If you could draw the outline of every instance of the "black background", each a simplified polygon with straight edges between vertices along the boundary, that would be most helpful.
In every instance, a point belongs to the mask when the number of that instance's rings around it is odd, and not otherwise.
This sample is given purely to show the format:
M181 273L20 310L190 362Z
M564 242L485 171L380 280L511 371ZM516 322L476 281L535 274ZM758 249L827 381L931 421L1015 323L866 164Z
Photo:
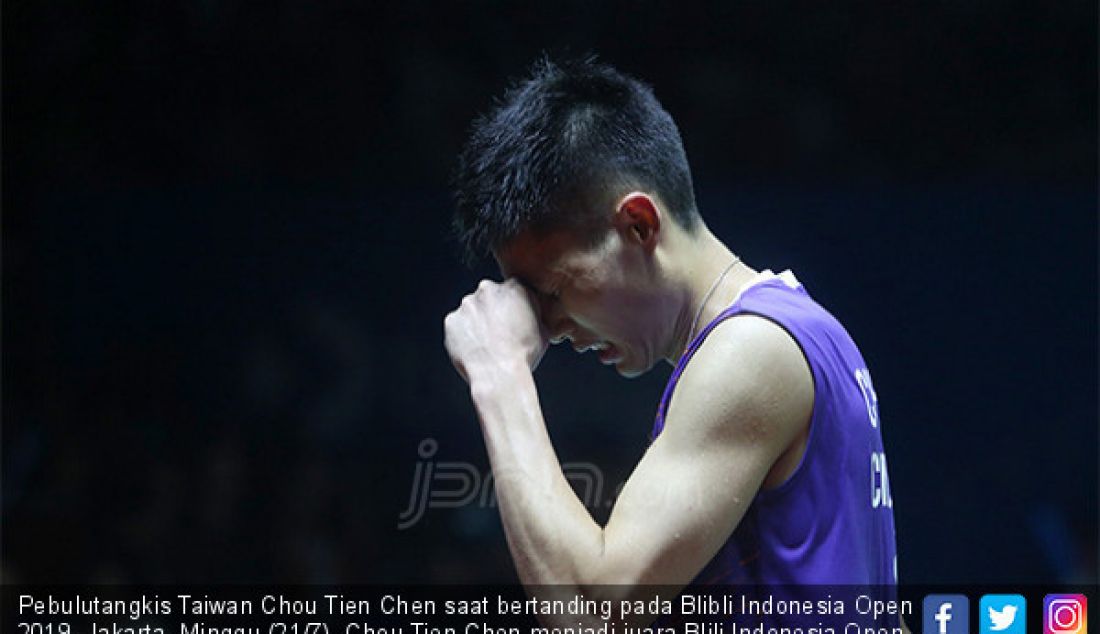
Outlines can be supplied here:
M681 128L707 224L754 268L790 269L848 327L869 363L880 400L897 522L902 582L1096 582L1097 540L1097 6L1089 2L682 3L286 2L5 2L3 12L3 555L5 580L60 582L488 582L514 579L495 508L432 509L414 527L398 531L424 438L438 443L433 461L487 463L466 390L442 351L442 316L492 268L463 269L449 235L449 173L471 119L541 52L590 52L650 83ZM599 464L611 491L643 453L667 366L632 382L564 349L551 351L536 377L561 460Z

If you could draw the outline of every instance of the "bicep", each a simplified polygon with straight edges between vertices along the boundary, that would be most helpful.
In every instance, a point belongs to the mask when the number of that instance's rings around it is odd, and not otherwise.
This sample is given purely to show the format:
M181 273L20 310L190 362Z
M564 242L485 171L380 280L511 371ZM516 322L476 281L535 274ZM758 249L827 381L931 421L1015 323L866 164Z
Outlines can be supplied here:
M804 427L812 409L812 378L797 345L776 325L759 318L734 318L716 329L685 372L670 407L663 432L651 446L624 487L604 532L605 583L670 584L680 586L690 582L718 551L741 520L774 463Z

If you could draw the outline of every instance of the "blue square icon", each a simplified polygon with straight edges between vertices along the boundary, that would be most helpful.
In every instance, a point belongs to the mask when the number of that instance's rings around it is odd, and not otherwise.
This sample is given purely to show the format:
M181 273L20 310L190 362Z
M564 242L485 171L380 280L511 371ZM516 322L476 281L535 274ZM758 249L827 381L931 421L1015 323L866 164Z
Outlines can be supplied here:
M992 594L981 597L979 609L980 634L1026 634L1026 600L1023 596L1015 594Z
M967 596L951 594L940 595L927 595L923 602L923 634L969 634L969 600Z

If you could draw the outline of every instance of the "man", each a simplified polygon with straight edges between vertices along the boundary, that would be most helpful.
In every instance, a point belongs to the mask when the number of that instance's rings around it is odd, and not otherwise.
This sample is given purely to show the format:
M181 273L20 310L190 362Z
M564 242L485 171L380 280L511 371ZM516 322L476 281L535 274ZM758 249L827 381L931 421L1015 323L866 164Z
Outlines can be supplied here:
M896 584L894 524L874 390L861 355L839 323L811 299L792 273L757 272L741 261L705 226L695 203L690 173L677 127L646 86L593 59L559 65L543 60L474 125L456 172L457 231L470 252L492 251L506 280L502 283L485 280L445 320L445 346L457 370L468 382L492 466L501 517L520 579L526 585L559 584L591 596L604 587L699 583ZM675 366L659 410L652 443L623 488L606 526L597 525L567 483L547 434L532 374L548 344L569 340L577 351L591 350L625 377L639 376L663 359Z

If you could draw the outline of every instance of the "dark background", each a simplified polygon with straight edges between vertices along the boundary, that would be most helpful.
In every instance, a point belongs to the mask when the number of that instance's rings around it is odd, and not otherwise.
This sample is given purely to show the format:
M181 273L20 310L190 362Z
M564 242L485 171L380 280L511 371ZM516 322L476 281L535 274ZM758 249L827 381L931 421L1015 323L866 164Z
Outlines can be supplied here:
M470 120L541 52L591 52L650 83L681 127L705 219L754 268L790 269L850 330L869 362L880 400L897 521L902 582L1093 582L1097 579L1097 10L1091 2L722 3L718 4L413 2L386 5L291 1L233 2L3 3L3 572L6 581L297 582L509 581L514 578L495 508L431 509L416 526L398 531L424 438L437 442L431 461L487 463L472 407L442 348L442 316L492 268L463 269L449 235L448 177ZM633 382L565 349L551 351L536 377L561 460L600 464L610 491L643 453L667 366Z

